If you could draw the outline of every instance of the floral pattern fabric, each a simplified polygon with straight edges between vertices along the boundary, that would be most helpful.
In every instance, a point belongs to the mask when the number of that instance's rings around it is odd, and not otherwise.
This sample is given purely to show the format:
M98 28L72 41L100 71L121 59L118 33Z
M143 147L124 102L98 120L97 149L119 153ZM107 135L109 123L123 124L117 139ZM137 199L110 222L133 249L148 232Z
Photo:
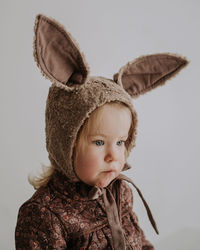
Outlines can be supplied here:
M104 202L102 196L90 201L88 194L92 188L82 182L72 183L68 182L62 174L55 172L52 178L46 186L38 189L30 199L22 205L19 211L15 234L16 250L33 249L55 249L59 250L64 249L86 249L90 250L101 249L114 249L111 231L106 214ZM147 241L143 232L139 226L137 217L132 210L133 200L132 190L125 181L118 180L108 187L112 192L114 196L119 195L120 197L118 206L119 216L125 239L126 245L126 249L143 250L152 250L154 249L151 243ZM120 185L120 193L114 193L115 185Z

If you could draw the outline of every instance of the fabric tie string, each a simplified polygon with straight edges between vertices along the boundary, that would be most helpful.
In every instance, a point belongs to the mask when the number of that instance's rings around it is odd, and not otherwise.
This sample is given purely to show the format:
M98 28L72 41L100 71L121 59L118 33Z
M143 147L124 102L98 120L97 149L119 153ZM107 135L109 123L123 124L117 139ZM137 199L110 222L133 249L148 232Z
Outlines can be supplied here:
M137 191L146 209L148 217L152 225L152 226L157 234L159 234L159 230L158 232L157 226L152 214L150 209L141 192L139 188L135 185L131 179L124 175L120 174L117 178L118 179L124 180L132 184Z
M123 230L120 223L119 215L117 205L112 193L109 188L102 188L94 186L90 191L89 194L89 199L96 199L103 194L103 198L104 202L109 225L111 230L114 247L114 249L119 250L127 250L126 246L125 241ZM124 175L120 174L118 177L113 180L110 184L111 184L118 180L124 180L132 184L137 191L146 209L148 217L150 221L152 226L157 234L159 234L156 223L153 217L150 209L141 192L139 188L135 185L131 179ZM119 197L116 198L119 199Z

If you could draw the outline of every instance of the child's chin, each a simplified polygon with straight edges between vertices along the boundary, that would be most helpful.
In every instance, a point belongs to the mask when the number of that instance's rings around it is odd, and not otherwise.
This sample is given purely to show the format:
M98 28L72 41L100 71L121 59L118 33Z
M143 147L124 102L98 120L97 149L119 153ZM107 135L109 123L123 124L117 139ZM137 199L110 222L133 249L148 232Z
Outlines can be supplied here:
M102 179L104 180L100 180L97 184L96 182L96 186L103 188L108 186L112 181L115 177L114 175L113 177Z
M107 183L98 183L96 186L103 188L108 186L110 183L111 182Z

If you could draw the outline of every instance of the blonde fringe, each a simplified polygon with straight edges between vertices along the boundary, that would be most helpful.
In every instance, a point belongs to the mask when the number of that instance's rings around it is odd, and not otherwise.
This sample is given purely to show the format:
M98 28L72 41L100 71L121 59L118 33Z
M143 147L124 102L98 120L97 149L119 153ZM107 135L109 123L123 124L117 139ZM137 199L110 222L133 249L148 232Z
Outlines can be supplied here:
M29 173L28 179L29 183L33 186L35 190L38 190L40 187L45 186L46 186L51 177L54 172L55 168L51 165L49 166L45 166L47 165L42 164L42 173L41 173L38 175L33 176L30 174Z

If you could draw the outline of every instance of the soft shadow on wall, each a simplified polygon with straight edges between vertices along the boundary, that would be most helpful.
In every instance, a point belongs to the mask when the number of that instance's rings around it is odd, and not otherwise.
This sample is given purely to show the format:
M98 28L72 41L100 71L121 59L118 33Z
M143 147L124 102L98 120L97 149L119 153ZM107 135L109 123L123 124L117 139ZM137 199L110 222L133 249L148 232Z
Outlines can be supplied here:
M156 250L199 250L200 248L200 228L185 228L185 229L178 231L159 241L154 245Z

